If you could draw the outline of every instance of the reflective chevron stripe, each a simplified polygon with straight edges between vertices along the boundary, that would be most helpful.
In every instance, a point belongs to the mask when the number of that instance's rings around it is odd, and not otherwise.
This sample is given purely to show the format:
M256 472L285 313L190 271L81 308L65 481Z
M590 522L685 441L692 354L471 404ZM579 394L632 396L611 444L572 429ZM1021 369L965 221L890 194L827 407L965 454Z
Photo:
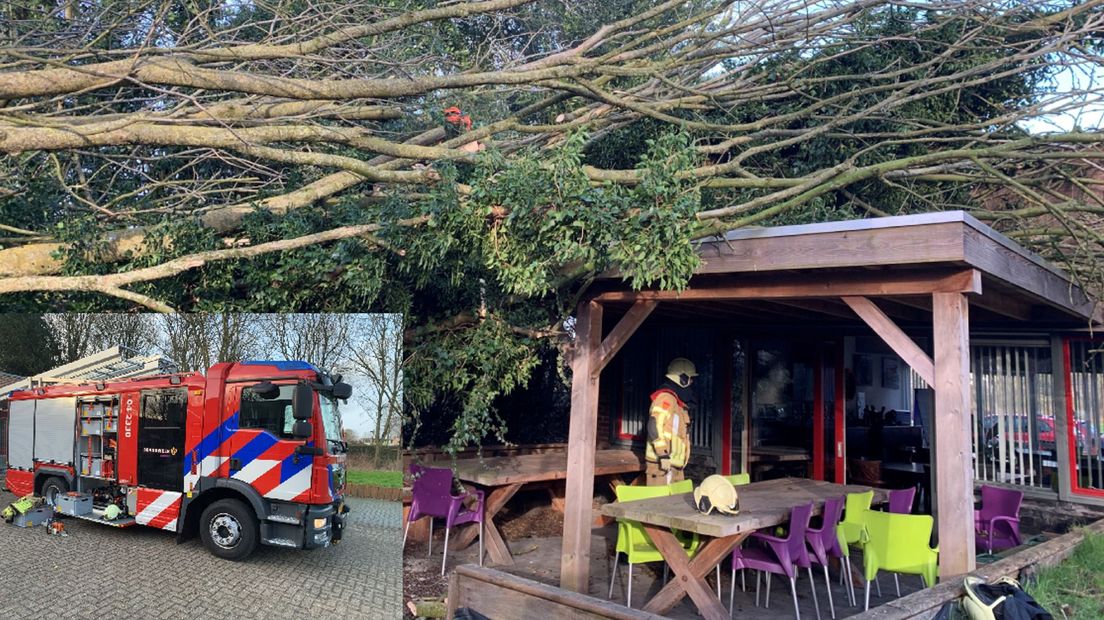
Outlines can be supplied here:
M175 532L177 529L182 493L177 492L143 488L139 487L137 491L137 501L135 519L137 523Z

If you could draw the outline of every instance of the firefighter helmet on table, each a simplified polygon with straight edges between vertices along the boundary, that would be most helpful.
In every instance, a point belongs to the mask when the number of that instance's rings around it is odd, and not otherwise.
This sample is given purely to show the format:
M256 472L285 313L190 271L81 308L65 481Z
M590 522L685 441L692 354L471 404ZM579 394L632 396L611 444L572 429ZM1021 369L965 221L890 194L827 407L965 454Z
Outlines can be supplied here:
M102 517L106 520L113 520L118 519L121 513L121 509L117 505L113 504L109 504L105 509Z
M695 505L699 511L705 514L710 514L714 508L720 513L734 515L739 513L739 503L737 491L732 483L721 475L714 474L706 478L693 493Z
M680 386L686 387L690 384L690 380L698 375L695 365L690 360L680 357L672 360L668 366L666 377Z

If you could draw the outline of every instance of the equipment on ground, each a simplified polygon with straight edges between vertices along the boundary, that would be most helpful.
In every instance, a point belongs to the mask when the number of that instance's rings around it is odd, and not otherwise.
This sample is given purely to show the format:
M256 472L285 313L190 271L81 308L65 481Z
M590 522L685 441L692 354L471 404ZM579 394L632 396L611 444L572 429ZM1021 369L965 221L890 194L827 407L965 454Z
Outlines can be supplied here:
M972 620L1053 620L1053 616L1042 607L1035 599L1025 592L1015 580L1005 577L990 583L979 577L967 576L964 580L966 595L962 600L962 606Z

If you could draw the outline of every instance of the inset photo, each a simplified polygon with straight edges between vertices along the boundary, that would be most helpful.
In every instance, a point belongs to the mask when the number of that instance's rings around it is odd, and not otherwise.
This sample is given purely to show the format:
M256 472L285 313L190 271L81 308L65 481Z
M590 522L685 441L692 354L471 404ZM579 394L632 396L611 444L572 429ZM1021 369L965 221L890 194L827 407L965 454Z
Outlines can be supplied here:
M24 314L0 316L0 545L0 555L35 559L0 576L0 610L19 617L57 616L97 618L106 606L128 617L159 615L191 618L336 616L390 619L401 616L399 420L402 395L402 316L395 314ZM41 606L76 587L97 595L65 598L65 612Z

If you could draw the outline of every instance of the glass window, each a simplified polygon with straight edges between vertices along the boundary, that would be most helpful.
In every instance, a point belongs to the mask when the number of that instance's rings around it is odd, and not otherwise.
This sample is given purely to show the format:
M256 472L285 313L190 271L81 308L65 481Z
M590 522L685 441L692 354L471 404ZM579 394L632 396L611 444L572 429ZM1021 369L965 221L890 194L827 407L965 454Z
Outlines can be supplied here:
M975 341L971 343L971 369L974 458L975 477L979 480L1045 488L1057 485L1052 398L1052 375L1049 343L991 343Z
M327 440L342 441L342 426L337 400L321 394L319 396L322 418Z
M283 439L294 439L292 429L295 421L292 412L292 396L295 385L280 385L279 394L276 398L268 399L262 398L253 392L252 388L246 388L242 389L239 419L239 428L263 429Z
M1076 458L1076 471L1072 472L1080 489L1092 489L1098 492L1104 488L1104 458L1101 448L1104 443L1104 341L1070 340L1069 344L1070 358L1070 384L1072 388L1071 401L1073 412L1074 446L1071 446Z
M187 408L187 396L184 390L167 391L144 394L140 415L144 428L175 428L184 426Z

